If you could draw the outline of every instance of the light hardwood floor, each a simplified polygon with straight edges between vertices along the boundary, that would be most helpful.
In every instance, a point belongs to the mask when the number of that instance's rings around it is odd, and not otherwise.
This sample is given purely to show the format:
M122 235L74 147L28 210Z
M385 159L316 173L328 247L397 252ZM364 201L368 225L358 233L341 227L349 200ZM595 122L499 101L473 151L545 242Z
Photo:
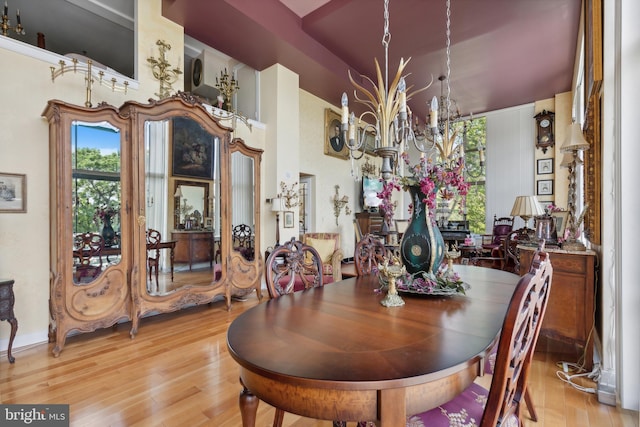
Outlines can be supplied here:
M70 403L71 426L198 426L237 427L242 425L238 405L239 386L237 365L229 355L226 346L226 331L230 322L245 310L257 304L257 298L253 292L245 301L234 301L230 312L221 300L208 305L190 308L181 312L154 316L142 320L138 334L132 341L129 337L130 322L116 327L69 337L59 359L51 355L52 344L44 344L25 349L14 349L15 364L9 364L4 353L0 365L0 403ZM638 427L638 413L598 404L595 396L574 389L556 378L556 361L566 360L567 354L556 353L551 344L539 342L544 351L536 352L530 386L540 420L532 423L525 410L524 426ZM318 421L285 414L284 427L331 427L331 421ZM261 401L258 411L257 427L272 426L274 409Z

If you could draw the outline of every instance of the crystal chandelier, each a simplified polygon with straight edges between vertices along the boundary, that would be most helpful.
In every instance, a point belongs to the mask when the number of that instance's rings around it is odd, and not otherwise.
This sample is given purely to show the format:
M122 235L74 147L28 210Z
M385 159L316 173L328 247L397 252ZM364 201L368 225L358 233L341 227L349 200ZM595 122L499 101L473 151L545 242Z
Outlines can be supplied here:
M396 74L389 85L389 78L388 49L391 36L389 30L389 0L384 0L384 33L382 39L385 57L385 70L384 78L377 59L375 61L377 80L377 85L368 76L360 75L363 79L369 83L371 90L355 82L349 70L349 80L355 88L354 95L356 101L366 106L366 111L360 115L357 121L354 113L349 114L347 93L343 93L341 101L342 108L341 129L352 159L352 174L353 172L353 161L360 159L364 154L365 140L366 134L372 132L375 136L375 145L374 152L382 158L381 175L383 179L388 180L393 176L393 165L397 164L398 153L402 144L406 141L415 140L411 127L410 112L406 102L415 94L425 90L430 86L431 82L426 86L411 93L412 86L407 87L403 73L404 69L409 62L411 58L406 61L401 58ZM357 126L362 123L363 127L358 131Z
M349 72L349 79L355 88L354 94L356 102L366 105L367 109L357 120L354 113L349 114L347 94L343 93L341 102L342 106L342 130L352 161L352 174L354 160L359 160L364 154L366 134L372 132L375 136L375 153L382 158L381 177L388 181L394 174L392 165L397 165L397 157L403 145L412 143L419 152L431 155L436 153L442 163L456 162L464 158L465 136L459 135L454 124L462 119L455 100L451 99L450 77L451 73L450 41L450 0L446 0L446 76L440 76L441 88L440 103L435 95L430 102L430 114L424 129L420 129L418 117L412 127L412 113L406 102L416 94L429 88L433 80L423 88L410 92L412 87L407 87L403 74L404 69L410 60L401 60L396 74L390 85L388 74L388 50L390 38L388 0L384 0L384 34L382 40L385 53L385 72L384 79L376 58L377 85L367 76L361 76L374 89L370 90L356 83ZM482 168L484 164L484 147L478 148ZM359 131L358 124L363 124Z

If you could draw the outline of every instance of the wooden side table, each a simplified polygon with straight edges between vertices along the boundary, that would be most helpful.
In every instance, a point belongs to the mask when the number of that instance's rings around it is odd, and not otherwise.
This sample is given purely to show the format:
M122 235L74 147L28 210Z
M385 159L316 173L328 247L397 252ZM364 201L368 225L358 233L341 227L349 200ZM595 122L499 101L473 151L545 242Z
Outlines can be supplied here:
M593 364L593 336L595 303L596 253L592 251L568 251L560 249L545 248L553 267L553 280L547 308L541 331L541 335L563 342L574 343L584 352L584 368L591 371ZM527 246L519 245L520 255L520 274L527 273L536 248Z
M9 362L14 364L15 360L11 352L13 342L17 331L18 323L13 310L15 299L13 288L14 280L10 279L0 279L0 321L7 320L11 325L11 332L8 347L8 351L7 353Z

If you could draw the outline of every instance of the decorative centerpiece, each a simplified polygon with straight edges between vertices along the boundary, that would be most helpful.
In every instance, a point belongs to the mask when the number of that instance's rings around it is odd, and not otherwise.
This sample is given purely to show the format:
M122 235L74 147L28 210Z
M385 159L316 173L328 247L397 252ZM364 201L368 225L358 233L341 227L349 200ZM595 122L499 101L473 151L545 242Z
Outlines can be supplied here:
M381 205L388 209L394 208L390 201L392 192L401 188L410 192L412 197L411 212L411 221L400 242L400 257L406 272L399 280L398 290L423 294L439 294L464 293L465 287L451 268L441 269L446 250L442 236L435 220L435 213L438 195L441 200L450 201L458 194L464 198L459 208L464 209L464 199L470 186L464 179L464 161L460 157L438 162L423 156L417 164L410 165L407 153L403 153L401 157L405 164L406 175L385 181L383 189L378 195L383 201ZM450 250L448 256L451 265L456 252Z
M102 223L102 227L101 234L104 240L105 247L110 247L116 244L116 234L114 228L113 230L112 221L113 217L118 214L118 210L112 207L109 206L105 207L96 209L94 216L94 222L100 220Z

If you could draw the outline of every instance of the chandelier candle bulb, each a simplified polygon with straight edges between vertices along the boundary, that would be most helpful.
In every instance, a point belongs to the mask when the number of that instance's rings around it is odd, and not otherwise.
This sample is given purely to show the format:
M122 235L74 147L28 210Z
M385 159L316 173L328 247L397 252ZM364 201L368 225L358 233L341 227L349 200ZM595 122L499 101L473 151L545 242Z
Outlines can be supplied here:
M399 112L402 116L403 112L405 116L400 118L406 118L407 109L406 86L405 80L403 76L400 80L398 87L399 97Z
M434 96L431 101L430 114L430 126L432 129L437 127L438 117L437 118L438 106L438 101L436 96Z
M343 92L341 100L342 108L342 124L344 125L348 123L349 114L348 105L348 98L346 92Z

